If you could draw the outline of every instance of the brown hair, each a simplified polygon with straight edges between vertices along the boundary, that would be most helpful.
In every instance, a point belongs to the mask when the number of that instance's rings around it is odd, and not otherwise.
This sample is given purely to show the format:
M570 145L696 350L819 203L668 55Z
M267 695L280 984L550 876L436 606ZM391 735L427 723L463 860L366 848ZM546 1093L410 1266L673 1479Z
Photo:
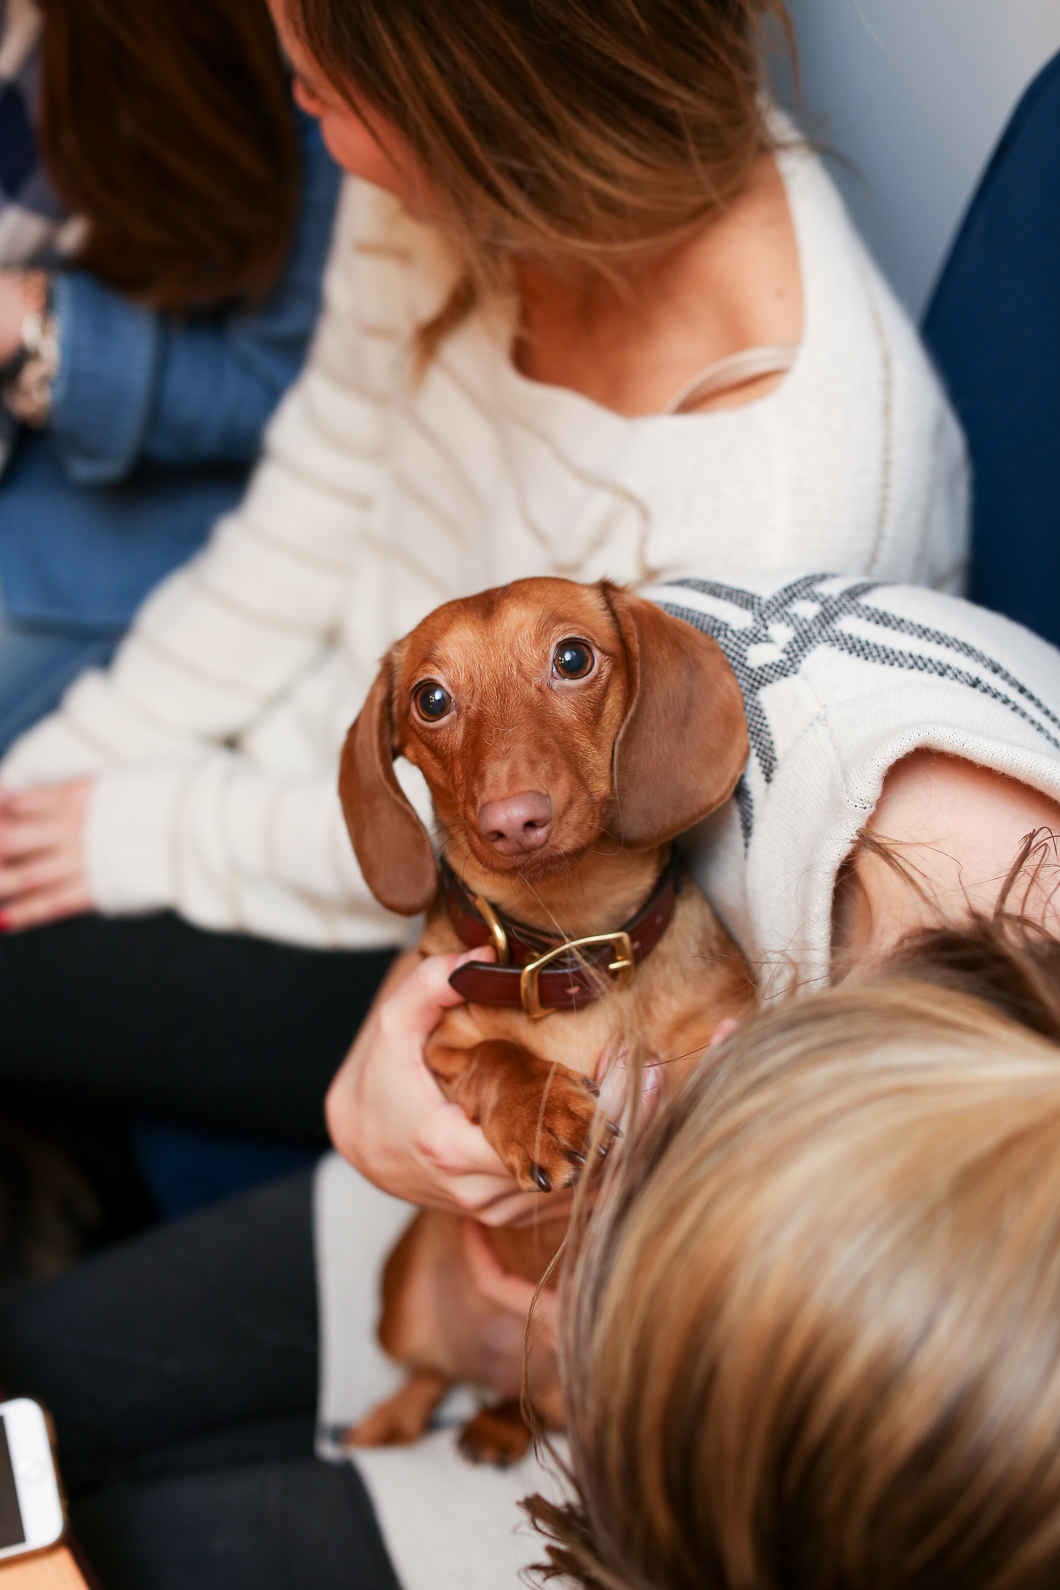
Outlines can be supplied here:
M285 69L263 0L44 0L40 149L54 187L71 211L87 218L90 230L78 260L112 287L158 308L181 310L259 298L272 285L283 263L298 210L299 152Z
M605 266L681 235L739 193L754 159L772 143L762 104L761 28L772 18L791 36L783 0L459 0L286 0L290 25L337 90L356 93L403 134L447 213L447 223L462 250L468 273L449 303L445 330L466 314L480 289L498 286L506 257L515 251L551 261L580 258Z
M549 1573L608 1590L928 1590L1030 1590L1060 1577L1060 1049L1060 946L1020 924L977 920L962 936L945 928L902 947L893 973L786 1004L751 1020L689 1082L616 1164L605 1196L580 1235L567 1286L564 1356L575 1502L563 1508L534 1497L527 1507L551 1540ZM1020 1023L968 990L994 988Z

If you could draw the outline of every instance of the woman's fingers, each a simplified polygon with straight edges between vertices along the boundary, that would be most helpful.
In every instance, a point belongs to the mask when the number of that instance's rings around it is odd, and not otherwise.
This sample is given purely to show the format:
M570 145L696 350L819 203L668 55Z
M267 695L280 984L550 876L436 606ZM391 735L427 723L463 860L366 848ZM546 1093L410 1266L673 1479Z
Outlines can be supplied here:
M425 958L402 980L406 967L399 962L330 1087L326 1102L327 1123L336 1148L369 1179L395 1195L422 1205L478 1214L517 1191L516 1183L479 1129L470 1122L459 1107L446 1100L424 1058L424 1044L446 1011L463 1001L447 982L454 968L471 958L491 959L492 949Z
M38 926L70 916L81 914L91 909L92 901L83 882L75 878L4 903L0 913L0 931L6 932Z
M56 800L56 786L41 786L30 790L15 792L5 791L0 794L0 819L17 822L42 815L53 815L59 808L61 803Z
M469 1120L459 1105L443 1101L442 1105L424 1121L417 1135L417 1147L421 1155L436 1171L445 1176L484 1175L502 1180L505 1190L511 1190L512 1176L478 1127Z
M73 817L83 811L90 786L90 780L82 779L54 785L42 785L21 791L0 791L0 820L7 818L17 821L37 817Z
M0 926L4 931L36 925L90 909L91 902L84 870L82 835L89 788L87 779L71 783L15 793L0 792Z
M0 860L26 855L65 844L80 850L89 786L88 780L80 780L65 785L47 786L17 793L0 792Z
M58 847L70 845L70 836L66 827L55 822L37 819L30 821L13 822L0 820L0 863L13 861L51 851Z
M478 948L458 954L429 956L395 989L379 1012L384 1031L389 1026L400 1031L403 1037L413 1034L425 1041L446 1011L465 1001L450 985L448 979L456 968L473 959L490 960L495 959L493 948Z
M80 871L75 859L63 850L43 851L29 860L0 866L0 900L33 893L79 877Z

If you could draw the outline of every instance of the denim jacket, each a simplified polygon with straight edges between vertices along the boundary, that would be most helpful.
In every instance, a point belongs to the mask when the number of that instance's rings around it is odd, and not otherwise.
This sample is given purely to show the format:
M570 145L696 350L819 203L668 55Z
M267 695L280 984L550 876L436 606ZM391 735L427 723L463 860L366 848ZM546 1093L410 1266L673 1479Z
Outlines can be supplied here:
M59 272L53 282L61 352L49 428L39 433L22 432L0 483L0 597L12 618L88 631L123 627L153 585L200 546L216 518L239 500L265 424L301 365L319 309L321 281L341 175L324 149L316 123L298 113L303 169L301 214L284 272L268 299L255 310L176 318L125 300L84 270Z

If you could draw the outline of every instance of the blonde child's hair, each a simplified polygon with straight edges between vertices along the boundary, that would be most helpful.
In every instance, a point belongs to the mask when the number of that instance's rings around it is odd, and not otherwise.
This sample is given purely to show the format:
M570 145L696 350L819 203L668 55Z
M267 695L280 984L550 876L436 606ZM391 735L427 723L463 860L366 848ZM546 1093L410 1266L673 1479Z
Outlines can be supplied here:
M907 947L886 977L857 987L842 986L752 1018L698 1071L617 1163L603 1199L580 1233L567 1283L563 1355L575 1501L561 1508L534 1497L526 1506L550 1541L547 1573L609 1590L1026 1590L1060 1581L1060 1050L1055 1043L1059 984L1043 985L1035 1032L970 991L960 933L943 932L924 954ZM971 955L1012 963L1002 982L1036 977L1058 954L1053 942L982 923L994 950Z

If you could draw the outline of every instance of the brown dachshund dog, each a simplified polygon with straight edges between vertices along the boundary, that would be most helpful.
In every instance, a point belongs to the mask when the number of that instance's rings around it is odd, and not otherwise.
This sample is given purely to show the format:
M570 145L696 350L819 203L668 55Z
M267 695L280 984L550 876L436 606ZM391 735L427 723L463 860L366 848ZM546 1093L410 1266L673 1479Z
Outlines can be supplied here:
M465 964L451 979L469 1002L447 1012L427 1044L426 1060L447 1098L461 1105L525 1189L562 1189L613 1140L596 1118L597 1067L632 1036L652 1057L693 1057L706 1046L719 1019L745 1009L753 989L747 965L702 896L674 867L671 840L729 797L747 760L748 744L740 689L717 643L628 590L541 577L441 606L390 651L345 744L339 789L354 847L368 885L382 904L405 915L429 912L419 948L424 955L492 943L497 960ZM504 1401L471 1421L461 1443L469 1456L503 1462L520 1457L530 1438L519 1404L520 1327L474 1291L456 1216L429 1211L418 1215L390 1257L384 1278L380 1339L387 1353L413 1371L409 1383L352 1431L351 1444L372 1445L417 1439L450 1383L487 1380ZM567 1223L555 1219L524 1228L481 1228L503 1267L536 1282L555 1256ZM553 1354L531 1350L526 1374L532 1411L552 1428L562 1427L562 1404ZM393 773L399 755L423 771L440 829L442 862Z

